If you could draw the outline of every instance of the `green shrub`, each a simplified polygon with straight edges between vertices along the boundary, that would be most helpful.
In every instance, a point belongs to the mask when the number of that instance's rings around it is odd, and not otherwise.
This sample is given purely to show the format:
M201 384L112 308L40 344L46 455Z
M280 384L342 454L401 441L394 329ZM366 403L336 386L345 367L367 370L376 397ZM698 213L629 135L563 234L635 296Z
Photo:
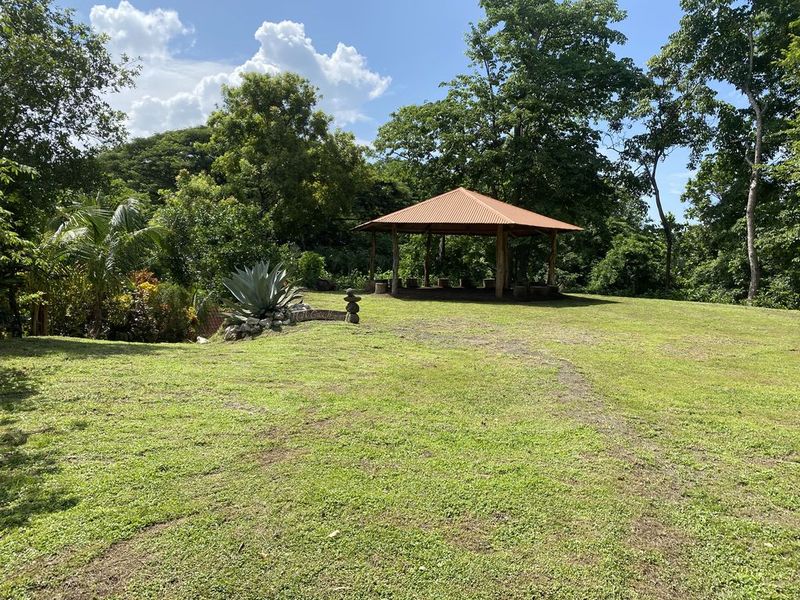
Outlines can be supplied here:
M310 289L317 288L318 280L322 278L325 270L325 259L320 255L311 251L304 251L299 258L297 268L297 273L302 285Z
M192 303L192 295L182 286L172 283L159 283L149 296L148 304L158 328L157 339L164 342L179 342L194 339L197 320Z
M367 275L357 270L354 270L345 275L337 276L335 279L335 283L336 289L343 290L350 288L358 290L364 290L366 287L367 279Z
M613 239L611 248L607 254L592 270L588 288L594 292L634 296L655 294L663 289L665 248L663 244L656 235L632 232L618 235Z

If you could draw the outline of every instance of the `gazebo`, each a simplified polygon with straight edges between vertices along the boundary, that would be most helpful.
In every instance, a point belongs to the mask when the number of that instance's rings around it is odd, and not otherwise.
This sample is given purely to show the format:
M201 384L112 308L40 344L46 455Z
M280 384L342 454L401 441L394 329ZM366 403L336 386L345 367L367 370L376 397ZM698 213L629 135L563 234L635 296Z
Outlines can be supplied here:
M482 236L496 236L496 254L495 295L500 299L509 281L508 237L527 237L535 235L546 235L551 243L548 270L548 285L555 285L555 271L558 233L582 231L580 227L544 216L467 189L460 187L456 189L362 224L353 229L373 232L370 261L370 276L374 279L375 249L375 232L386 232L392 234L393 250L391 294L396 295L399 290L399 252L398 233L432 234ZM428 272L429 257L426 253L426 272Z

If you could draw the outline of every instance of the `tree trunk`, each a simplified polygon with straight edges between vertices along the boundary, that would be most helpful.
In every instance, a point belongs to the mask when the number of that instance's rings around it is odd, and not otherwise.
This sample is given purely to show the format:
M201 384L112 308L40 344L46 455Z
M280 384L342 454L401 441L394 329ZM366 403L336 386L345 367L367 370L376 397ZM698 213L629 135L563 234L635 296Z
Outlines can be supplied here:
M30 335L35 336L39 335L40 306L40 302L35 302L32 308L31 320Z
M761 271L756 246L756 231L755 214L758 197L758 189L762 159L763 117L763 111L750 87L753 74L754 44L752 30L749 39L749 72L748 83L744 90L754 114L756 125L753 156L746 209L747 245L748 258L750 269L750 282L748 290L748 302L752 302L756 297L760 283Z
M671 275L672 265L673 235L671 224L667 216L664 211L661 199L660 190L657 182L656 173L657 168L660 158L657 154L653 164L652 170L647 169L662 227L664 232L666 248L665 283L665 287L668 291L672 285Z
M12 317L10 330L12 337L18 338L22 337L22 322L17 299L17 293L16 286L12 284L8 289L7 293L7 297Z
M49 309L47 303L43 304L41 309L42 313L41 320L41 335L45 336L49 336Z
M98 297L94 302L92 312L92 320L89 331L89 336L92 338L97 339L101 333L102 327L102 298Z

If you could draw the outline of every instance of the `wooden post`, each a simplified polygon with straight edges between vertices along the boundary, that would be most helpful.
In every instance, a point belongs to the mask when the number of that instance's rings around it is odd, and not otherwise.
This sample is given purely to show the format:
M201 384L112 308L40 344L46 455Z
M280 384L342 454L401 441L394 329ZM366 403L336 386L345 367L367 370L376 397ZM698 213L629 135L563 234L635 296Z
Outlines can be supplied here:
M502 298L505 285L506 257L505 256L506 245L505 240L505 233L502 225L498 225L496 241L496 262L495 285L495 290L496 298Z
M504 282L505 288L511 288L511 260L509 248L509 236L507 230L504 234L504 261L505 265Z
M430 230L428 230L426 240L425 256L424 265L424 287L430 287L430 258L432 238Z
M396 226L392 225L392 243L393 251L392 274L392 280L391 291L392 295L397 295L399 288L399 244Z
M373 230L372 234L371 243L370 257L369 262L369 280L374 282L375 276L375 271L376 249L376 234Z
M555 285L556 274L555 274L557 250L557 233L554 231L550 233L551 246L551 250L549 258L548 271L548 277L547 282L549 286Z

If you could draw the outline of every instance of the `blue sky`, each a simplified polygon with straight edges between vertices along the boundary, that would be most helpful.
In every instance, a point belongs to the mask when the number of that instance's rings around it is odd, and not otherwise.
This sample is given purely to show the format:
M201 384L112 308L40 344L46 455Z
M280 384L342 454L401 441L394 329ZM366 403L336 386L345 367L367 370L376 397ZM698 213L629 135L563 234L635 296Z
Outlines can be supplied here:
M231 0L227 2L201 2L185 0L135 0L103 3L63 0L63 5L76 9L78 16L111 36L114 50L142 57L142 74L138 88L113 99L115 105L131 114L130 130L139 135L201 122L218 99L219 83L235 83L236 72L243 70L298 70L320 87L326 98L322 107L336 116L337 124L353 132L360 141L371 142L378 126L386 121L393 110L404 105L440 98L444 92L438 85L466 69L464 35L470 23L480 20L482 12L476 0L343 0L335 3L329 0ZM676 28L681 14L677 0L619 0L629 17L618 26L629 40L618 52L641 65L658 50ZM668 209L682 219L683 208L678 198L687 179L686 152L677 150L662 167L659 179Z

